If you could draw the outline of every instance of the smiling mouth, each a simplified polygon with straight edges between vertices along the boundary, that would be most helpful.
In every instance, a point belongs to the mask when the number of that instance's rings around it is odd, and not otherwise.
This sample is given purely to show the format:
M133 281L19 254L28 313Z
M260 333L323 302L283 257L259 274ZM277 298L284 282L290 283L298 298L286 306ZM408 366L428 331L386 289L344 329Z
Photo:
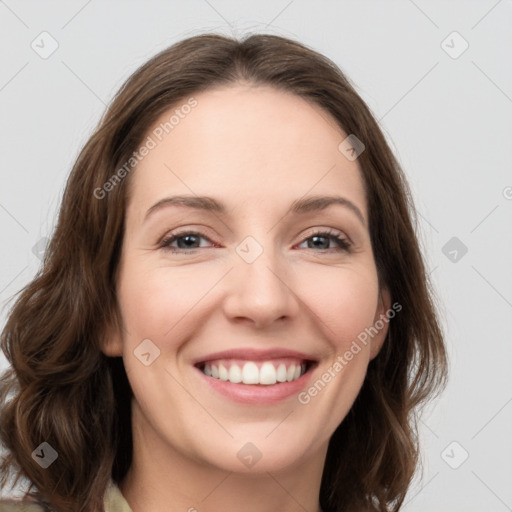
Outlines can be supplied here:
M223 381L230 382L235 384L256 385L261 385L266 386L289 382L297 380L310 370L317 363L309 360L302 360L294 358L281 358L265 361L253 361L233 359L223 359L211 361L204 361L194 365L203 372L206 376Z

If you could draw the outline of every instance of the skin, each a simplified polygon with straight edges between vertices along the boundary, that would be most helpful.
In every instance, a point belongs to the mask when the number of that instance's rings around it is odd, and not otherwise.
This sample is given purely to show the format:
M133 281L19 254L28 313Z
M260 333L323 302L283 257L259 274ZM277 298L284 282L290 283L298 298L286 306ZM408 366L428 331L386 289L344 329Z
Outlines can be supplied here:
M125 329L108 334L103 350L108 356L122 356L133 392L132 423L134 442L134 464L119 487L134 512L215 511L234 512L317 511L322 472L329 438L346 415L361 388L369 361L378 354L387 333L387 324L307 405L300 404L296 396L274 405L249 405L232 402L208 387L191 364L193 359L221 350L244 347L259 348L283 347L310 353L319 361L308 386L315 382L351 344L364 329L374 324L390 307L389 293L379 287L368 227L368 210L358 161L349 161L337 148L346 135L325 111L294 95L266 87L241 83L193 95L199 103L138 165L131 178L117 292ZM147 210L164 197L181 194L211 196L226 204L226 216L172 205L154 212L144 221ZM330 195L337 193L355 204L363 214L364 223L347 207L335 205L320 211L285 215L292 202L306 195ZM168 234L189 229L200 231L205 238L196 239L194 251L173 253L158 244ZM263 253L249 265L234 250L249 235L261 245ZM147 367L132 353L143 339L149 339L160 349L160 355ZM320 238L320 249L310 242L314 232L330 229L352 243L350 251L341 250L334 239ZM249 441L263 454L251 469L242 464L236 453ZM155 127L169 118L175 106L155 122ZM182 239L172 243L173 248L188 247Z

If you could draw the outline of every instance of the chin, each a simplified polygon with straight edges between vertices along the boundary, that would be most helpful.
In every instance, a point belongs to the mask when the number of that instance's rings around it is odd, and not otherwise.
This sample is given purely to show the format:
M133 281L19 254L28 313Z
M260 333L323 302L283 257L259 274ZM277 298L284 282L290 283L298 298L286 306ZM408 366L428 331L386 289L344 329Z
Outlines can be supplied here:
M228 472L262 474L269 472L280 472L301 464L306 456L304 439L300 432L295 430L294 437L271 434L267 439L259 433L259 437L244 436L243 439L238 437L220 442L210 441L210 447L216 446L214 450L209 449L198 455L210 464ZM253 430L258 431L257 425Z

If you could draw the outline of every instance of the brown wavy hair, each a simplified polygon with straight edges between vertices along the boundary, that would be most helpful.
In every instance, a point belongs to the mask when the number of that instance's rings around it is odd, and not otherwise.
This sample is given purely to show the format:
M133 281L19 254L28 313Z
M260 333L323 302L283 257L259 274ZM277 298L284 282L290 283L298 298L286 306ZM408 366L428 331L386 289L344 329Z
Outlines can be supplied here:
M123 239L127 187L134 170L101 199L95 194L132 155L158 117L184 99L213 87L244 82L267 85L299 96L323 108L347 134L354 134L366 147L358 158L367 197L371 241L380 283L403 308L389 323L387 338L378 356L369 363L366 379L352 408L330 439L320 490L320 504L325 512L357 510L386 512L399 510L420 460L417 425L420 408L445 387L447 372L447 358L434 292L419 248L416 213L406 179L372 113L341 70L332 61L297 41L275 35L255 34L239 39L216 34L202 34L180 41L150 59L128 78L107 108L95 131L83 147L67 180L56 227L36 277L18 293L1 336L1 347L10 365L0 380L0 440L7 451L1 462L2 489L12 469L16 472L15 484L22 475L31 483L25 495L60 512L100 512L109 478L119 485L131 465L132 445L130 406L133 395L120 357L106 357L100 349L112 324L123 329L116 296L117 270ZM58 453L58 458L45 470L30 455L44 441Z

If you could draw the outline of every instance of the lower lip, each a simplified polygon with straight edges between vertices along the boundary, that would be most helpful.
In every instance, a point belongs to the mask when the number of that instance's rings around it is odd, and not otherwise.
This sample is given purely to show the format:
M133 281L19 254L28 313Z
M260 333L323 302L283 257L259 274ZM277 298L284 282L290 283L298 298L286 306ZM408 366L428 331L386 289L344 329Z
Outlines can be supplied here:
M313 366L305 373L295 381L273 384L275 385L256 385L238 384L210 377L205 374L199 368L195 367L194 368L211 388L228 398L239 403L260 405L277 403L287 399L301 392L309 380L314 368Z

